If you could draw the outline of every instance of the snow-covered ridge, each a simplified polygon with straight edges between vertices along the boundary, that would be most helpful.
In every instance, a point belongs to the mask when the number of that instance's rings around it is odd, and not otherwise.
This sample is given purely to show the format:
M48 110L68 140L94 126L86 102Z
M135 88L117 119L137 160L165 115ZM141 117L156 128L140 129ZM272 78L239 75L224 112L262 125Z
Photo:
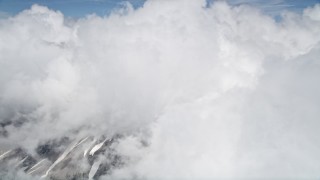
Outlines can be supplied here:
M63 144L43 144L38 147L38 153L34 155L30 155L20 148L9 150L2 152L0 148L0 172L8 170L23 171L28 175L38 177L54 179L90 179L97 178L102 175L106 175L111 169L120 167L123 162L121 161L121 157L114 153L113 149L111 147L116 140L116 138L106 138L101 141L91 137L87 137L72 141L68 141L69 145L64 146L64 150L58 153L58 156L53 155L53 151L58 148L53 145L60 146ZM83 153L89 150L91 154L85 154L83 157ZM68 144L65 141L64 144Z

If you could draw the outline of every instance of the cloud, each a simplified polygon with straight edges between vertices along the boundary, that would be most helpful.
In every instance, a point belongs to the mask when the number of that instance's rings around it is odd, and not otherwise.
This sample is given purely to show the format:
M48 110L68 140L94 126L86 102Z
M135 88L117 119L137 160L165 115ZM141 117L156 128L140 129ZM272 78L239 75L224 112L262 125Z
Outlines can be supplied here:
M311 178L318 177L320 168L318 121L320 100L317 78L319 74L320 39L319 5L306 9L303 14L283 13L282 21L278 22L255 8L247 6L231 6L224 2L216 2L205 8L205 1L167 1L149 0L140 8L135 10L129 5L107 17L89 16L68 24L61 13L36 4L15 16L0 21L0 89L1 147L11 148L20 147L36 157L36 148L45 141L63 139L76 140L86 137L103 138L120 137L112 146L113 151L122 157L124 165L114 168L102 178L109 179L195 178L236 177L250 178L261 177L292 177ZM108 161L101 154L100 161Z

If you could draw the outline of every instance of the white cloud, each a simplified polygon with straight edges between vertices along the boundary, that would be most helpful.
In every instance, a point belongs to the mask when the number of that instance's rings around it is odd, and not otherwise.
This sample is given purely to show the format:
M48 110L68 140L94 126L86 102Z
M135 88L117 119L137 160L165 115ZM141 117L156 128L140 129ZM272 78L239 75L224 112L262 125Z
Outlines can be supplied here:
M35 154L34 149L44 140L66 137L74 139L90 136L101 137L122 134L122 138L114 147L117 152L126 158L126 164L103 177L107 179L124 178L184 178L245 177L318 177L320 168L318 121L320 100L317 82L319 63L320 22L318 16L319 5L305 10L302 15L290 13L283 14L283 21L277 22L252 7L242 6L232 7L223 2L216 2L209 8L204 8L205 1L168 1L148 0L142 8L135 10L128 8L107 17L89 16L66 26L63 14L37 5L13 17L0 21L0 121L23 119L27 121L20 127L10 125L5 127L9 135L0 139L1 144L9 143L13 146L20 146ZM144 141L147 145L142 145L140 141Z

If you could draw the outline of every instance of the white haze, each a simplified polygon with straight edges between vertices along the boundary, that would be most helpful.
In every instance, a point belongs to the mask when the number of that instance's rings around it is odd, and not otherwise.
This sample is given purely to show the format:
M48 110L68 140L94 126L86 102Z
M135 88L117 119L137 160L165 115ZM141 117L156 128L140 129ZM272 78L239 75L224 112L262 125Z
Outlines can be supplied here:
M64 137L75 138L83 138L89 135L97 137L104 135L110 137L119 134L125 135L113 148L127 160L125 165L102 178L107 179L188 179L222 177L240 177L244 178L261 177L315 178L320 176L320 83L320 4L308 8L301 14L282 12L282 21L278 22L256 9L248 6L231 7L226 2L216 2L209 6L203 1L175 0L148 0L143 7L135 10L129 5L105 17L91 15L73 22L64 17L62 13L41 6L35 5L13 17L0 20L0 121L10 118L27 118L27 123L20 127L11 126L7 128L9 137L0 139L1 146L15 147L20 146L33 153L37 145L45 140Z

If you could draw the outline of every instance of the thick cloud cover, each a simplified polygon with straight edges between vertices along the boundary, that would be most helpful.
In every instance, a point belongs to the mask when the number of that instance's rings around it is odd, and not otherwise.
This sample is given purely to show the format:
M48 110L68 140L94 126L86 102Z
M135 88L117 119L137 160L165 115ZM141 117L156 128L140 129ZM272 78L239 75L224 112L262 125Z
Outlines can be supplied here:
M125 164L102 178L108 179L199 178L224 177L319 177L320 173L320 120L320 81L320 5L305 9L302 15L283 11L281 22L277 22L257 9L247 6L232 7L224 2L216 2L208 6L202 1L170 1L148 0L141 9L133 10L129 5L105 18L93 15L74 21L68 20L60 13L41 6L35 5L13 17L0 20L0 122L15 122L7 126L2 125L0 144L4 150L21 147L33 155L38 144L47 140L66 137L70 139L122 135L113 146L114 150L125 159Z

